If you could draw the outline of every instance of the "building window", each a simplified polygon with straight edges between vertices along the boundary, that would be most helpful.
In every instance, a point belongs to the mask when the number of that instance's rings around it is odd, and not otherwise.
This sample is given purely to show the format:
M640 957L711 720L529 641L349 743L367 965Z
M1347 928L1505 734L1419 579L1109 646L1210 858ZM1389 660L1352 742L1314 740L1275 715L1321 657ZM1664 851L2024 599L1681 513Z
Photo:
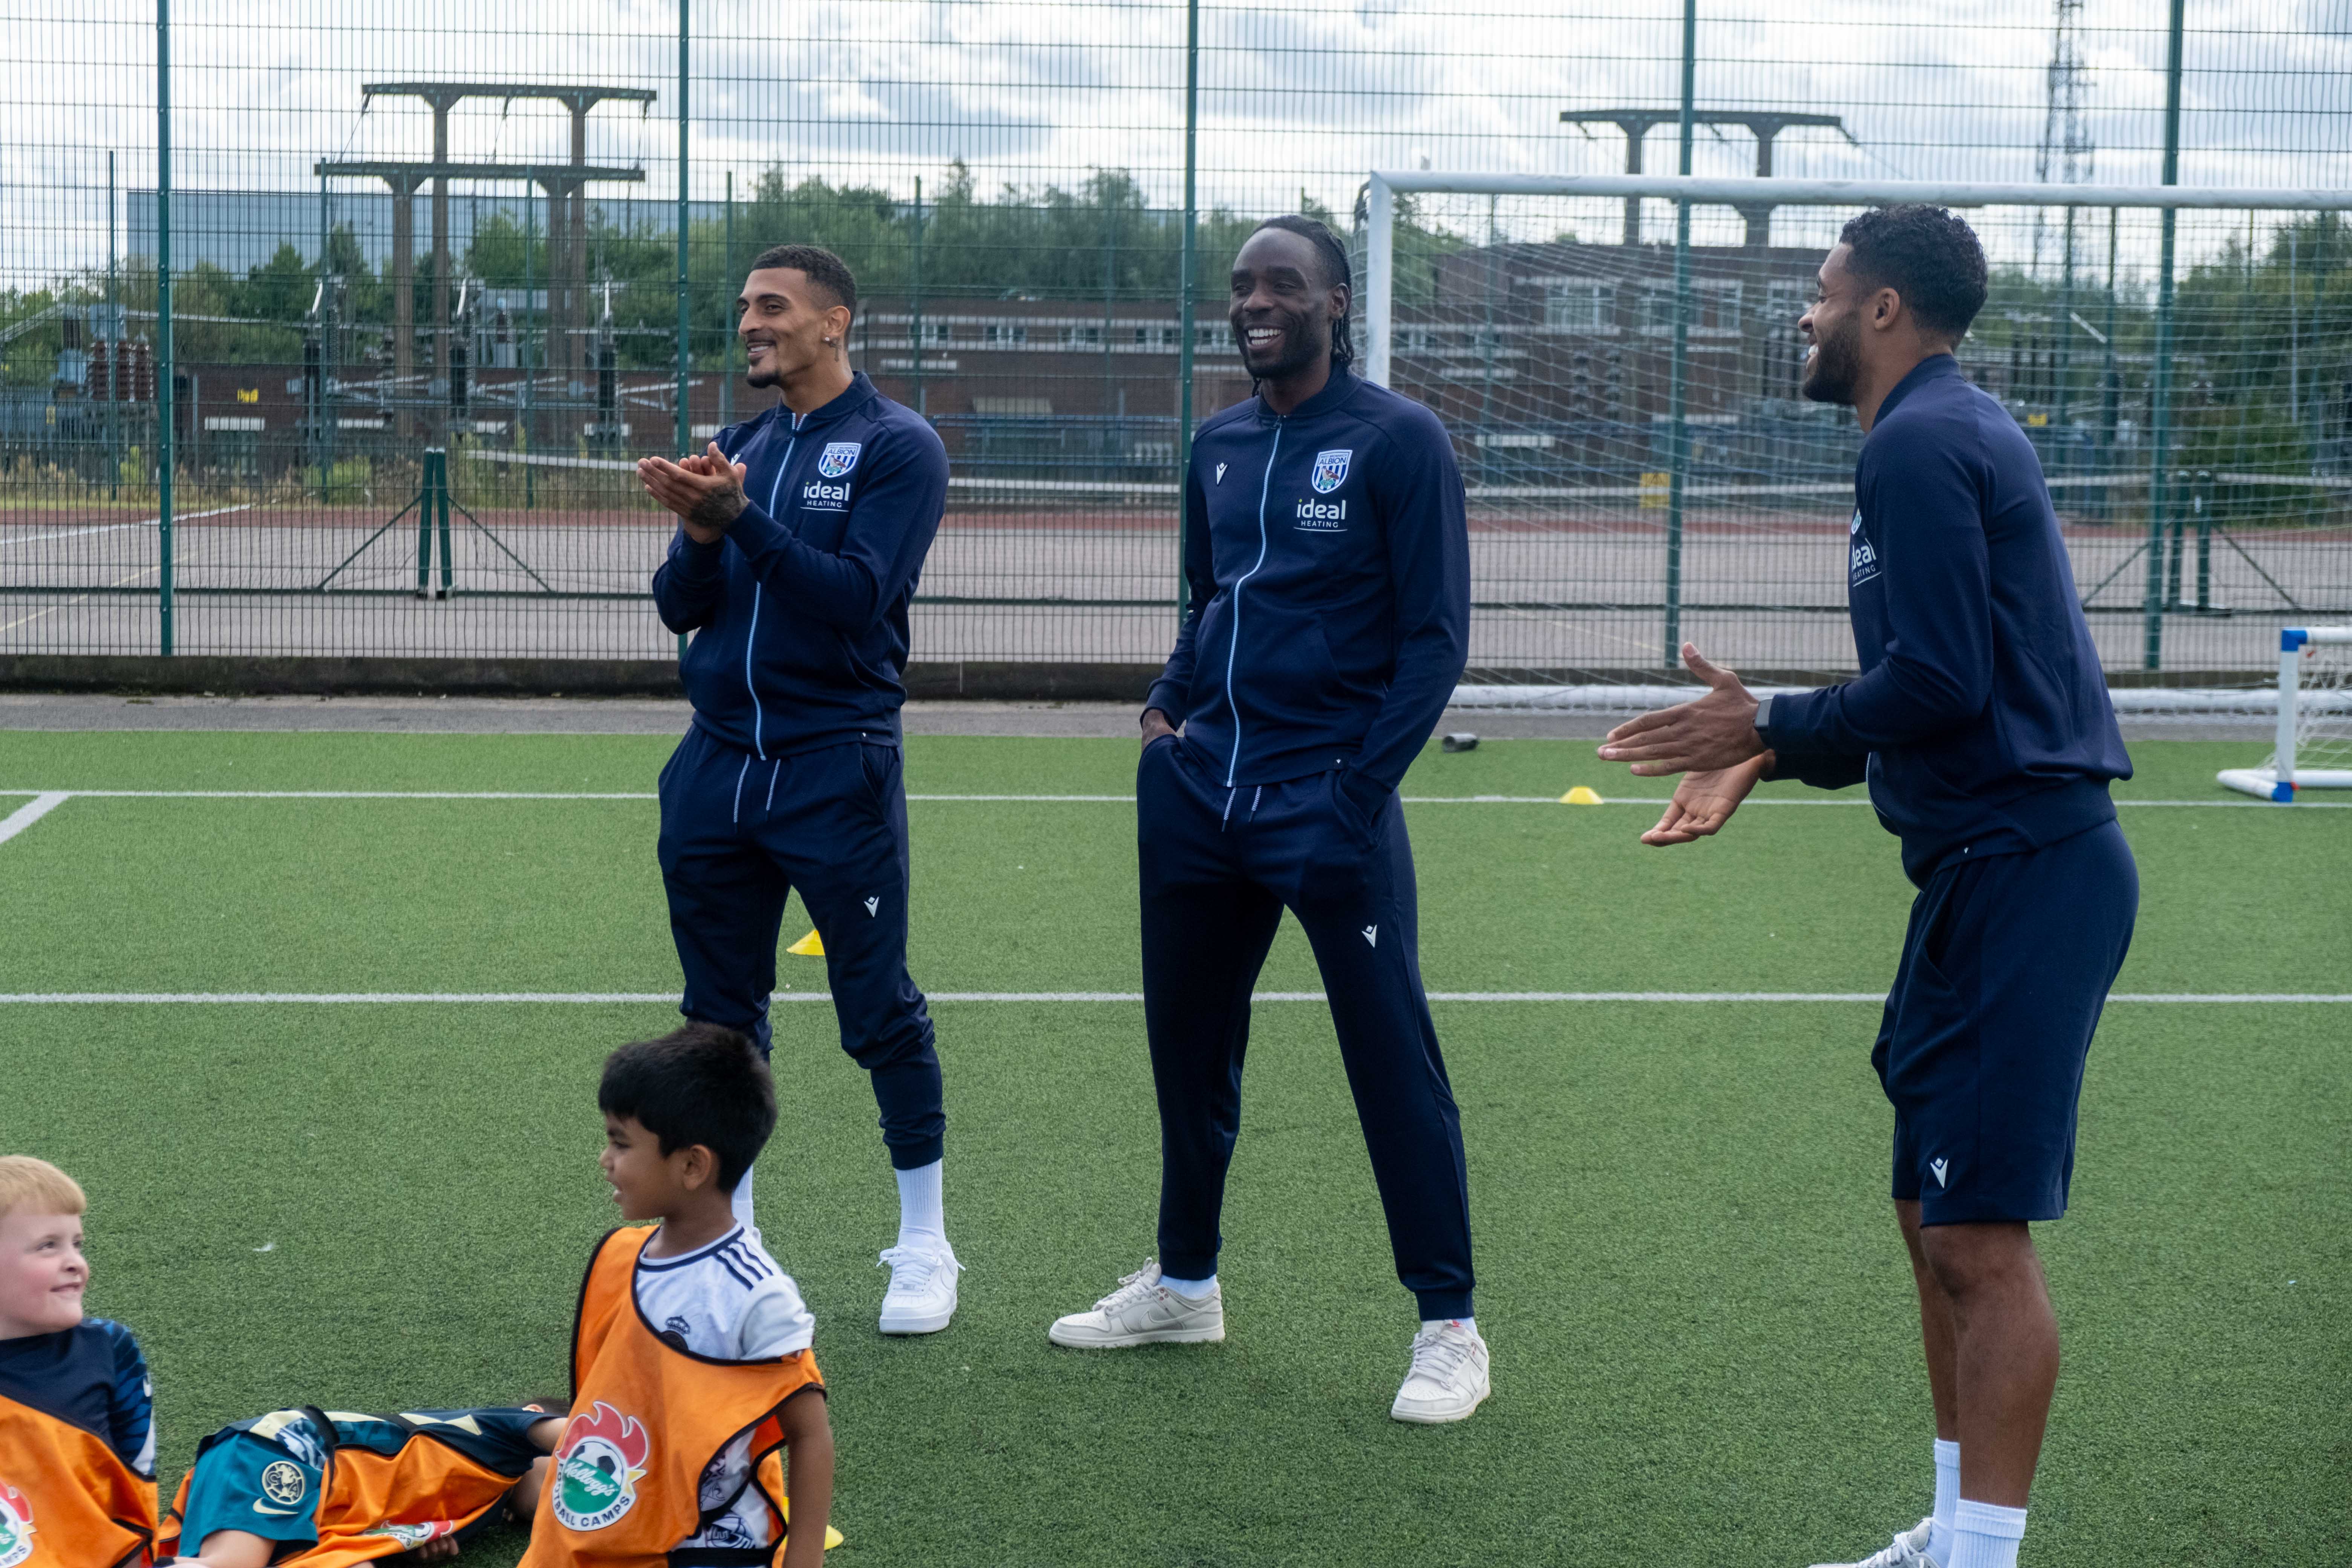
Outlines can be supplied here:
M1776 279L1769 282L1767 329L1793 334L1798 331L1797 323L1810 307L1814 289L1812 285L1791 279Z
M1741 285L1738 280L1694 279L1690 331L1704 335L1737 335L1741 330ZM1643 331L1654 334L1672 333L1676 315L1676 290L1671 282L1643 283L1640 301L1640 325Z
M983 326L983 342L987 346L1003 348L1022 346L1027 342L1027 327L1025 323L1003 322L990 322Z
M1613 292L1606 283L1583 280L1553 281L1546 290L1544 323L1548 329L1580 331L1600 331L1612 324Z

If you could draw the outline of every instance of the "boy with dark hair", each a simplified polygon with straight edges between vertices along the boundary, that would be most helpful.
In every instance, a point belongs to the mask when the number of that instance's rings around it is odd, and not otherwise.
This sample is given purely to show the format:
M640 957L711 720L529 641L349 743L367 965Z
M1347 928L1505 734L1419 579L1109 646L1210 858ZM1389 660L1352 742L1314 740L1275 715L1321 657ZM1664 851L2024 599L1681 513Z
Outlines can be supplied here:
M857 285L840 258L814 246L786 244L755 257L736 305L750 386L774 389L780 403L720 431L700 455L642 459L639 479L679 523L652 590L664 626L692 639L680 663L693 722L660 776L658 858L684 983L681 1014L745 1032L767 1055L781 916L796 889L820 935L842 1047L868 1074L901 1204L898 1232L879 1260L891 1273L877 1323L884 1334L936 1333L952 1321L961 1269L944 1223L942 1079L931 1018L906 964L911 872L900 733L911 596L945 508L949 462L940 437L920 415L885 397L849 362ZM749 1175L736 1188L736 1214L757 1239Z
M776 1118L772 1079L751 1039L730 1028L692 1023L660 1039L621 1047L607 1059L598 1096L608 1140L600 1163L625 1220L659 1222L614 1230L596 1246L583 1283L573 1337L572 1417L558 1440L551 1480L541 1496L525 1568L564 1568L605 1562L766 1563L782 1538L781 1568L817 1568L826 1540L834 1459L823 1382L811 1349L814 1325L793 1281L733 1214L730 1197L771 1133ZM798 1527L787 1532L786 1494L800 1502ZM779 1486L778 1448L788 1455L789 1485Z
M205 1438L163 1523L159 1557L184 1549L180 1564L218 1568L335 1568L405 1554L415 1563L446 1562L499 1520L530 1521L565 1419L564 1402L551 1397L508 1407L413 1411L380 1416L299 1406L235 1423Z
M157 1524L152 1387L140 1346L121 1324L82 1315L89 1268L83 1252L84 1193L71 1178L45 1160L0 1155L0 1563L33 1559L62 1568L113 1568L147 1563Z

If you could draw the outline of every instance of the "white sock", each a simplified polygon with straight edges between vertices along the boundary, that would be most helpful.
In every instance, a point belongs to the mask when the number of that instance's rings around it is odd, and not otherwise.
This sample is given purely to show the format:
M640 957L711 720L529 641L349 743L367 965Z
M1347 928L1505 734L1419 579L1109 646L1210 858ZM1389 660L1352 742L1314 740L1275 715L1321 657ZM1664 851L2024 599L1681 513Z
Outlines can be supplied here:
M2015 1568L2020 1542L2025 1528L2027 1510L1962 1500L1956 1504L1953 1552L1945 1568Z
M1952 1557L1955 1510L1958 1500L1960 1453L1959 1443L1938 1438L1934 1441L1935 1489L1931 1535L1927 1552L1937 1563L1949 1568Z
M753 1205L753 1170L747 1166L730 1195L730 1205L734 1218L755 1241L760 1240L760 1231L756 1222Z
M1160 1283L1178 1294L1191 1300L1199 1300L1206 1297L1216 1288L1217 1279L1215 1273L1202 1279L1180 1279L1162 1274Z
M942 1249L946 1247L943 1208L943 1161L935 1161L919 1168L894 1170L901 1202L901 1216L897 1247Z
M1424 1331L1438 1327L1448 1321L1457 1322L1470 1331L1474 1336L1477 1334L1475 1320L1473 1316L1455 1320L1422 1320L1421 1326Z

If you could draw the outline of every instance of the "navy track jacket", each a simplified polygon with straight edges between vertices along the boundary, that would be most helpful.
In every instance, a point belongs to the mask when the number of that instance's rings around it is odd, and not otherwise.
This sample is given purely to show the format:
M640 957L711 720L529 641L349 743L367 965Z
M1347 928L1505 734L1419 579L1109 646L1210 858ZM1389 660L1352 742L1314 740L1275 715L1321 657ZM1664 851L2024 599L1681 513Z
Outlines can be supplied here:
M1862 676L1845 684L1773 698L1763 738L1776 752L1775 774L1835 789L1866 779L1881 821L1902 839L1906 872L1919 882L1947 859L2038 847L2116 816L2107 784L2132 774L2038 458L2023 432L1997 401L1967 381L1951 355L1936 355L1917 365L1888 395L1859 454L1848 550L1850 612Z
M1183 726L1185 742L1227 786L1268 784L1348 766L1393 790L1438 721L1467 659L1469 569L1464 486L1447 433L1428 408L1335 367L1328 386L1285 416L1255 397L1207 419L1194 439L1186 482L1185 570L1192 605L1147 701Z
M680 674L699 726L728 745L761 757L778 757L866 736L895 735L905 692L900 677L909 647L908 605L944 510L949 466L941 439L920 416L884 397L861 372L840 396L803 416L781 406L720 432L717 443L731 460L745 463L747 506L717 544L698 545L679 528L652 584L661 621L675 633L696 631Z

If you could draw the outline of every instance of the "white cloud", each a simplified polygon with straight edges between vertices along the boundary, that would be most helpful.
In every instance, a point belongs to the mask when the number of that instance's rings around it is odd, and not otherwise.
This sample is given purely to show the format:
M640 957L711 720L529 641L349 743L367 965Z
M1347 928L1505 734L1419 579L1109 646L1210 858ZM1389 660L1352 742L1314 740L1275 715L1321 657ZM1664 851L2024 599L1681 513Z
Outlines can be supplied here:
M1058 0L852 0L799 6L706 2L694 7L694 195L715 197L729 168L742 181L766 166L906 189L963 157L983 186L1076 183L1094 166L1132 168L1160 203L1177 200L1182 161L1183 5ZM1290 205L1303 190L1343 210L1367 168L1430 159L1439 166L1570 173L1622 169L1622 139L1559 124L1561 108L1673 103L1678 87L1679 6L1671 0L1396 0L1392 3L1202 6L1200 165L1202 203L1255 210ZM431 0L183 0L174 34L175 182L184 187L310 190L319 158L427 156L431 118L416 103L381 100L362 115L361 83L407 77L612 82L656 91L650 113L608 104L591 119L590 159L645 165L648 197L675 192L675 7L669 4ZM1703 107L1791 108L1842 113L1863 149L1820 132L1790 132L1778 147L1780 174L2030 178L2042 126L2049 0L1984 0L1956 21L1888 0L1747 0L1709 7L1699 31L1698 99ZM15 0L0 24L15 88L0 111L0 281L31 281L103 252L105 152L116 148L126 188L153 182L153 34L149 3L80 0L72 17ZM2183 179L2254 184L2352 184L2352 0L2200 0L2189 46ZM2100 179L2154 183L2161 138L2163 8L2149 0L2094 0L2085 7L2091 128ZM451 117L454 155L509 160L568 157L567 119L552 104L473 101ZM1693 161L1701 173L1747 173L1754 153L1744 133L1700 137ZM1652 133L1647 167L1673 168L1671 127Z

